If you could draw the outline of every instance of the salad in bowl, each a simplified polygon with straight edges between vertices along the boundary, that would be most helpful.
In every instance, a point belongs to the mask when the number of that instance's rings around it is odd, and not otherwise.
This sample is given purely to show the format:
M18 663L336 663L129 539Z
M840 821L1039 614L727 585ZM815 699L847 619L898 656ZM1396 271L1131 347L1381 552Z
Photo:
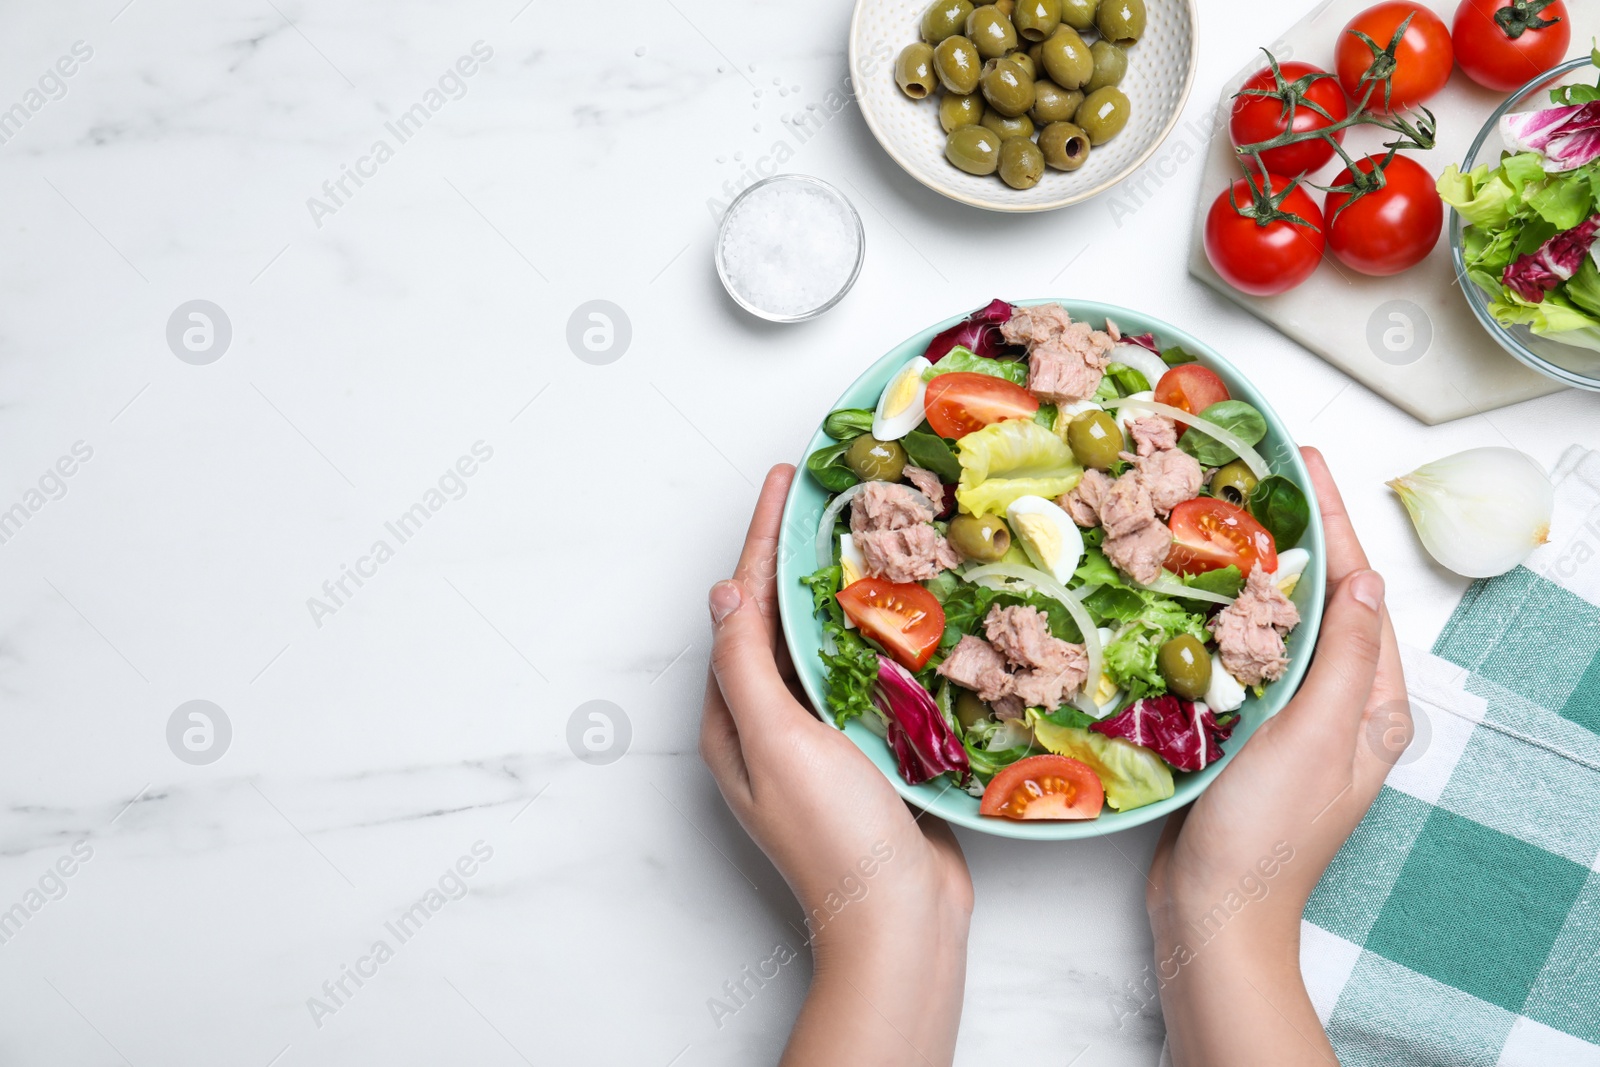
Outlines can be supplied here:
M824 419L787 503L778 579L785 632L802 683L822 715L847 732L913 802L958 823L1014 837L1084 837L1142 823L1193 799L1255 727L1287 701L1303 675L1322 607L1321 528L1299 453L1255 391L1222 358L1178 330L1132 311L1079 302L999 301L911 339L872 368Z

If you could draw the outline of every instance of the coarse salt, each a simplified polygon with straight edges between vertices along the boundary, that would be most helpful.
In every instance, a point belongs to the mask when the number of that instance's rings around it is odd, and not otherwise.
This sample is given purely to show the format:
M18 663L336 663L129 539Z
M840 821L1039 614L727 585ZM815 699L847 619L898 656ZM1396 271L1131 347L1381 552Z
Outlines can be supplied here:
M830 188L807 179L785 178L758 184L732 206L722 228L718 252L725 283L741 303L774 319L795 319L810 316L840 296L852 284L860 262L861 238L858 218L842 197Z

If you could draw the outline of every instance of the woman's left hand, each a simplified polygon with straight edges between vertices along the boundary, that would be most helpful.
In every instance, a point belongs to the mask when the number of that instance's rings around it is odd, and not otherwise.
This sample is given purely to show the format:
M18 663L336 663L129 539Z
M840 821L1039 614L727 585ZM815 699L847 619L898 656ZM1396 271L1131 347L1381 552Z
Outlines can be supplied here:
M948 1063L953 1055L963 991L966 937L973 903L971 881L959 844L942 820L910 810L878 768L843 733L820 721L809 710L780 634L776 584L778 534L793 467L775 466L764 483L735 574L712 587L710 598L714 642L701 730L700 751L733 813L786 879L803 907L816 961L816 977L783 1062Z

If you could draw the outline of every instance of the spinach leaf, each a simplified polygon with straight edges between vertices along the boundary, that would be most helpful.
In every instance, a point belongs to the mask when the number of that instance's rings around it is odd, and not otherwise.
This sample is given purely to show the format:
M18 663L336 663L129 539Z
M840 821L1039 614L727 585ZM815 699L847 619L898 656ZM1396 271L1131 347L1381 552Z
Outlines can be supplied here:
M1305 494L1292 480L1280 475L1272 475L1259 483L1250 495L1248 510L1272 535L1279 551L1295 546L1308 528L1310 521L1309 503Z
M1191 588L1232 597L1238 596L1244 585L1244 576L1236 565L1229 565L1222 568L1187 576L1183 580L1183 584Z
M1098 720L1092 717L1070 704L1062 704L1056 711L1047 713L1040 711L1040 717L1062 727L1082 729L1087 729Z
M1199 358L1188 352L1180 346L1172 346L1160 351L1160 357L1169 366L1176 366L1197 361Z
M955 483L959 481L962 469L953 450L945 441L936 434L914 429L899 441L911 463L930 471L946 483Z
M1263 416L1252 405L1240 400L1225 400L1211 405L1199 413L1200 417L1232 432L1250 445L1256 444L1266 435L1267 425ZM1191 427L1180 438L1179 447L1205 466L1221 466L1238 457L1232 448Z
M1142 615L1147 602L1146 596L1135 590L1117 586L1100 586L1083 599L1083 605L1098 625L1111 625L1130 621Z
M959 642L962 636L979 633L983 618L987 614L996 593L974 583L959 582L940 597L941 589L929 587L940 599L945 612L946 627L941 642L941 650L947 650Z
M1106 367L1105 377L1111 380L1117 391L1117 396L1124 397L1137 393L1148 391L1153 388L1143 373L1127 365L1113 362Z
M805 467L818 483L831 492L839 492L857 483L860 479L841 461L851 442L841 441L833 445L826 446L815 451L807 458Z
M823 422L823 432L837 441L848 441L862 434L870 432L874 415L873 411L866 409L839 409L829 414Z

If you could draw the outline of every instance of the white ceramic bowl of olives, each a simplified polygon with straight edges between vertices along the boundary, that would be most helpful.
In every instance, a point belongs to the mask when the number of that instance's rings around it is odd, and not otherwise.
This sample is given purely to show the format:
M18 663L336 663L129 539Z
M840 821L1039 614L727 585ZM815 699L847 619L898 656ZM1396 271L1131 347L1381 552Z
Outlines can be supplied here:
M1110 189L1147 161L1174 128L1189 93L1197 60L1194 0L856 0L848 49L857 99L871 131L890 156L919 182L959 202L990 210L1030 213L1072 205Z

